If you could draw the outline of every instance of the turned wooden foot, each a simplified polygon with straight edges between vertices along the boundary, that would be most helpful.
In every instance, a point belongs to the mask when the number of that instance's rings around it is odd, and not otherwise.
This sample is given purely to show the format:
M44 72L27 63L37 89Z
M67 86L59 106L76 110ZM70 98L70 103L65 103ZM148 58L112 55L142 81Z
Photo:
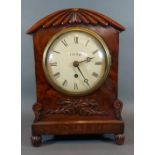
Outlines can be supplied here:
M31 139L32 145L36 147L40 146L41 144L41 136L32 136Z
M120 145L124 144L125 137L124 134L119 134L115 135L115 140L116 144Z

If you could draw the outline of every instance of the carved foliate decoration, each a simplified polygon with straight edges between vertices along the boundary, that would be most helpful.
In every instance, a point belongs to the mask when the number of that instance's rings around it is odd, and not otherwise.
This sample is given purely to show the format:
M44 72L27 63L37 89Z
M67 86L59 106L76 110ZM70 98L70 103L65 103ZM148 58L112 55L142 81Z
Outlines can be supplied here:
M93 25L101 25L104 27L111 26L120 31L122 31L126 29L121 25L115 21L110 18L95 11L86 9L78 8L71 8L69 9L61 10L51 14L47 16L39 21L34 25L27 31L28 34L32 33L39 29L45 29L50 27L54 27L58 26L78 24Z
M93 99L88 99L84 100L80 99L68 99L64 100L58 100L57 105L58 103L58 108L54 109L49 109L44 113L49 114L67 114L72 115L76 114L81 115L108 115L108 112L98 110L98 102L97 102Z

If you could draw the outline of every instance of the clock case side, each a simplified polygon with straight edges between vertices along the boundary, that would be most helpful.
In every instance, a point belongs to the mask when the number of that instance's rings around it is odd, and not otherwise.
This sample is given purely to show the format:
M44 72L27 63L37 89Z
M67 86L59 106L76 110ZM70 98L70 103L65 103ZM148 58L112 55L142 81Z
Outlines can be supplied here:
M36 145L40 144L42 134L57 134L61 135L78 134L95 134L114 133L116 136L116 143L122 144L124 139L124 123L121 117L121 112L123 104L118 98L117 94L118 86L118 64L119 42L119 30L111 26L105 27L99 24L95 25L89 24L82 24L72 23L70 24L54 26L46 28L41 28L33 32L34 53L35 57L36 88L37 100L33 106L33 110L35 114L34 124L33 122L32 127L32 144L38 146ZM77 97L67 96L56 91L48 82L45 77L42 64L42 60L44 49L49 40L57 33L64 29L68 28L71 27L81 27L86 28L95 32L103 39L109 48L112 60L111 65L110 71L105 82L101 86L101 87L94 92L90 94L85 96ZM65 111L65 103L76 105L75 104L83 105L84 102L89 105L85 107L85 111L90 111L90 113L81 112L79 108L73 107L75 108L70 110ZM88 107L93 100L97 106L97 111L95 107ZM108 115L103 115L102 111L108 112ZM60 110L60 112L56 111Z

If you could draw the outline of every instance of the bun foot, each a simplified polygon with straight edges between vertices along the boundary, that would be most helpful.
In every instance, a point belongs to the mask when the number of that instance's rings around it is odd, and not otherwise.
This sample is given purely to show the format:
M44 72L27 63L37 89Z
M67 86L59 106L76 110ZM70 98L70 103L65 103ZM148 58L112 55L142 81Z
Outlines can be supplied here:
M115 140L116 144L120 145L124 144L125 137L124 134L119 134L115 135Z
M41 144L41 136L32 136L31 139L32 145L36 147L40 146Z

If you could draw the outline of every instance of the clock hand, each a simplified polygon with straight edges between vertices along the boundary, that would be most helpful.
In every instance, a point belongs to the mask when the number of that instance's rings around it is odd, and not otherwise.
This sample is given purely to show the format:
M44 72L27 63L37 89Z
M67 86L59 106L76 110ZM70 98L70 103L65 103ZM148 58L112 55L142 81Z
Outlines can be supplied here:
M80 61L74 61L73 64L74 67L78 67L80 63L84 62L87 61L85 62L90 62L92 58L93 59L95 57L88 57L84 60Z
M74 61L73 64L74 67L78 67L77 68L84 79L84 82L90 87L88 80L88 79L85 78L80 68L79 67L79 62L78 61Z
M89 79L84 79L84 82L90 87L88 80Z
M90 87L88 80L88 79L85 78L80 68L79 67L78 65L77 68L81 74L84 79L84 82Z
M90 62L92 58L93 59L95 57L88 57L84 60L83 61L79 61L79 63L86 62Z
M78 65L77 67L78 69L84 79L86 79L83 74L80 68L79 67Z

